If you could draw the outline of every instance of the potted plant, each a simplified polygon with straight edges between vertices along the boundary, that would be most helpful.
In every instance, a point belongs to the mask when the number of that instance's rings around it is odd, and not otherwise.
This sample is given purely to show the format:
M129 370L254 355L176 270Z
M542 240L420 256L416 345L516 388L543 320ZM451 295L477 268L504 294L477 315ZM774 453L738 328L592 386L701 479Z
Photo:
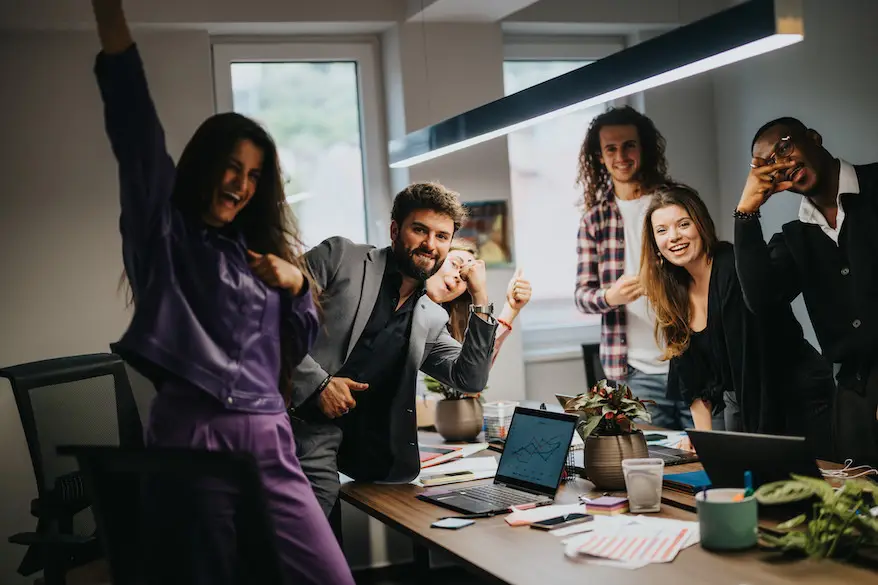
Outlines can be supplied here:
M483 429L483 412L480 394L465 393L450 387L429 376L425 376L425 385L427 390L441 395L442 399L437 402L435 416L435 426L438 433L447 441L473 441Z
M613 386L606 380L601 380L587 392L579 395L566 402L565 411L581 415L578 430L585 444L585 470L587 478L600 489L624 489L625 485L621 463L623 459L648 457L647 445L643 433L636 428L635 417L650 423L651 417L645 404L654 402L633 397L630 387L624 384Z
M786 504L813 499L811 517L801 514L777 526L781 536L763 532L761 536L764 545L778 551L817 558L829 558L848 559L859 553L874 557L878 549L878 519L871 514L871 510L878 502L878 485L864 479L845 479L840 488L834 488L823 479L801 476L793 474L790 479L761 485L754 494L759 504L768 505Z

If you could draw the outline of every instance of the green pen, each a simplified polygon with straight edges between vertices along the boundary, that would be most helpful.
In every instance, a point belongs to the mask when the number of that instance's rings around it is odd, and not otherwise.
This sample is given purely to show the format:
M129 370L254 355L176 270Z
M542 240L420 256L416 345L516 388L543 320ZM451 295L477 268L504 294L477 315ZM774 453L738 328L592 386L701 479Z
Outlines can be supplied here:
M745 487L744 497L748 497L752 496L754 492L753 488L752 475L751 471L747 470L744 474L744 489Z

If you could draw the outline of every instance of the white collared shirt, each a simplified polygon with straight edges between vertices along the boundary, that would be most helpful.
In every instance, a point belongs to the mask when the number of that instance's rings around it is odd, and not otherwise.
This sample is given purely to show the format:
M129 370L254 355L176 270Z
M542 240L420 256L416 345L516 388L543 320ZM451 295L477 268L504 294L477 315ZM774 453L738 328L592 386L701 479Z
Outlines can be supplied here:
M820 226L823 232L838 245L838 239L845 215L839 194L848 193L859 193L859 185L857 176L853 166L840 158L837 203L838 209L835 230L831 227L822 213L808 197L803 196L799 210L798 217L801 222Z

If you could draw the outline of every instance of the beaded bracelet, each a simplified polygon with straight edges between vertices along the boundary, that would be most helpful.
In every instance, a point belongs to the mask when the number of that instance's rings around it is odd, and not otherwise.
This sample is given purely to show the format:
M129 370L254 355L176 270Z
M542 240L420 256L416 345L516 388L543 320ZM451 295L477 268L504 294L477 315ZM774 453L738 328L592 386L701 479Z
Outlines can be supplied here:
M753 212L743 212L735 209L734 214L734 218L746 221L759 218L761 217L761 213L759 209Z

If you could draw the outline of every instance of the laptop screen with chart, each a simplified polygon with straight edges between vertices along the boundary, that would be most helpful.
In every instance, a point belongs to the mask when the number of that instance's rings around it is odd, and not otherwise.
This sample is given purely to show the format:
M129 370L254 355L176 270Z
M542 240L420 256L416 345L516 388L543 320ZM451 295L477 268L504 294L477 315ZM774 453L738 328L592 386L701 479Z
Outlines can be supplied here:
M554 495L560 480L578 418L566 414L547 411L537 411L518 407L511 422L503 452L498 465L495 482L548 494Z

